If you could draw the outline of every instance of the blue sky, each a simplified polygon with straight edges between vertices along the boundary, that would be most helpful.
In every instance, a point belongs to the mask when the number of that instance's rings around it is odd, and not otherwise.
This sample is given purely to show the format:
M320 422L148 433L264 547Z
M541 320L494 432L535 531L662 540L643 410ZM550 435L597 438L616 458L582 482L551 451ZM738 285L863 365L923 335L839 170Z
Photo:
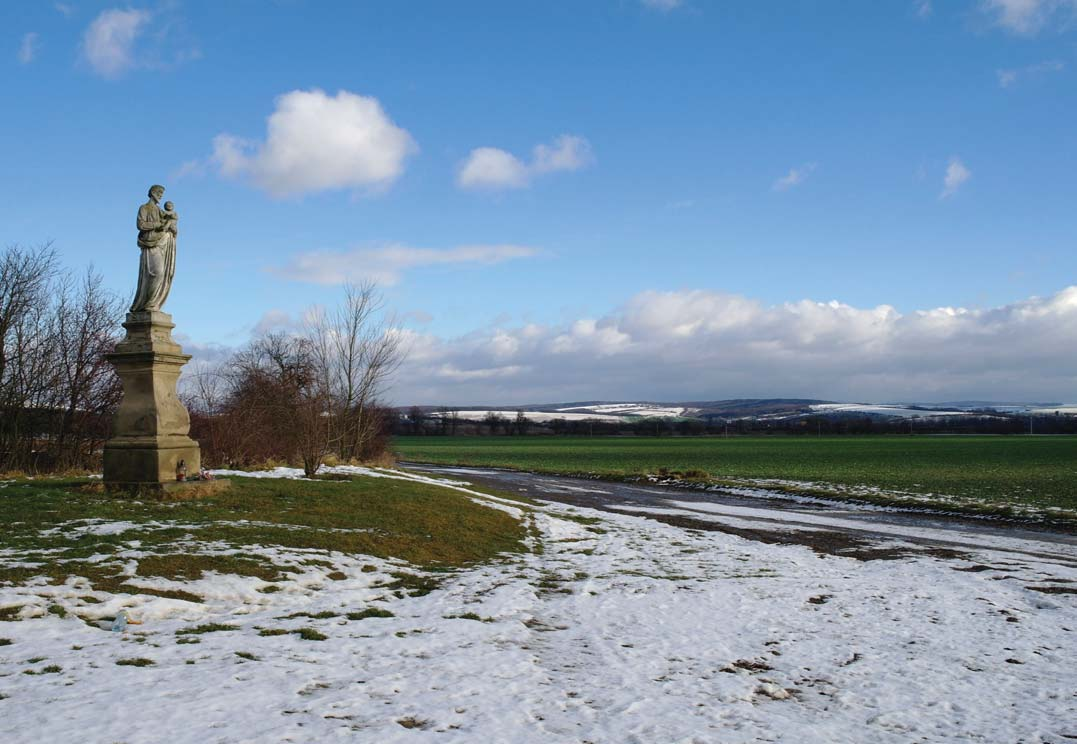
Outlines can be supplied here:
M194 354L243 344L254 330L294 322L310 304L336 302L342 281L375 278L413 336L414 356L394 395L405 402L512 403L575 398L803 395L849 399L1006 397L1076 398L1073 358L1039 358L1070 337L1077 306L1066 290L1077 276L1077 4L1071 0L1005 0L782 3L611 0L607 2L97 3L8 2L0 10L7 57L0 65L8 106L0 125L5 177L0 180L0 220L5 244L53 241L71 267L93 262L117 292L132 293L138 264L132 221L150 183L163 182L181 217L179 268L168 308ZM960 320L943 333L923 320L941 307ZM848 373L819 360L851 355L863 363ZM938 353L933 375L901 366ZM1002 344L1015 353L983 367ZM1035 330L1020 324L1048 316Z

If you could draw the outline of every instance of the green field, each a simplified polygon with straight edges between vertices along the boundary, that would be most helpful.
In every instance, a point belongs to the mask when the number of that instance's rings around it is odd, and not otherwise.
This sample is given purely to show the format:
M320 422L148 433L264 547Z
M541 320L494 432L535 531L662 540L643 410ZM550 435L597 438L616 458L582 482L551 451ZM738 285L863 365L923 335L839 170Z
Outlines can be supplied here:
M889 503L930 502L963 509L1003 512L1037 510L1066 511L1077 517L1077 437L968 436L671 438L506 437L398 437L395 448L400 459L435 463L490 466L566 474L583 474L617 478L664 474L733 485L759 485L760 480L778 479L797 483L764 484L794 492L824 494Z

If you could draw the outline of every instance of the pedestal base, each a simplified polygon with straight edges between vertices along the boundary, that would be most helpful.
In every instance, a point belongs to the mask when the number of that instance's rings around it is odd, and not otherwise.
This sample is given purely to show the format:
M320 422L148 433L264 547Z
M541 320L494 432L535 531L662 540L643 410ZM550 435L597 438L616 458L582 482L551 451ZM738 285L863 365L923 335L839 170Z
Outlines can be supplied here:
M175 481L167 483L155 483L133 482L129 483L115 482L105 484L105 490L110 493L135 498L152 498L160 500L189 500L214 495L226 490L230 487L231 481L224 479L203 481Z
M177 470L182 462L189 476L197 476L201 467L199 445L188 436L190 421L188 413L177 395L176 384L182 367L190 358L171 337L171 316L160 311L128 313L125 325L127 336L108 357L123 384L123 399L114 420L113 437L104 446L104 478L106 489L127 491L139 487L156 490L177 482Z
M147 445L140 442L125 442L121 437L110 440L104 447L104 469L106 485L114 482L131 483L176 483L178 466L182 460L189 476L196 476L200 471L200 450L197 443L187 437L178 438L174 441Z

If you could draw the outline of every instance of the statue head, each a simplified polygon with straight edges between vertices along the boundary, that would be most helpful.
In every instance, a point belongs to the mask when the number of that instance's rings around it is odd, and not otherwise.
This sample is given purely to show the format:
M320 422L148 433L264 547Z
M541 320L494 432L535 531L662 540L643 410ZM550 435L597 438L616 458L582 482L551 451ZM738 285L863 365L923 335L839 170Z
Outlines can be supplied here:
M156 196L156 200L158 200L162 197L165 192L165 188L163 186L155 184L150 187L148 191L148 196L152 198Z
M174 211L174 205L172 201L166 201L163 206L164 210L169 212Z

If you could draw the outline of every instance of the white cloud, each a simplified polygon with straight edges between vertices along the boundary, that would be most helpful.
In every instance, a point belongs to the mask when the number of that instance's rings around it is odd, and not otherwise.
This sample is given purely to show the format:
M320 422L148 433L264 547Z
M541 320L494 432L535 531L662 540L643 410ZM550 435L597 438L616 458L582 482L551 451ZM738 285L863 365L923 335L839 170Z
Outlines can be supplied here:
M501 149L489 147L481 147L472 150L463 166L459 170L457 180L458 185L465 188L520 188L527 185L529 178L528 167L516 157Z
M922 19L925 19L929 17L933 14L933 5L931 0L915 0L915 11L918 17Z
M22 38L19 49L17 53L17 58L20 64L26 65L31 63L35 58L37 50L39 35L35 32L27 32Z
M372 280L384 286L390 286L399 282L405 271L428 266L464 264L490 265L537 255L538 251L530 247L511 245L468 245L447 249L427 249L394 244L376 248L357 248L348 252L316 251L303 253L293 257L285 266L271 268L272 273L292 280L327 285L361 282L365 280Z
M600 317L582 317L555 325L490 326L458 337L446 338L413 329L397 330L409 353L393 384L394 403L518 405L526 402L606 399L676 401L780 396L868 402L894 400L1017 400L1072 401L1077 385L1077 285L1051 295L980 310L949 306L902 313L887 304L861 309L836 301L803 300L770 305L742 296L704 290L638 293L617 309ZM200 345L184 340L182 345L196 356L185 374L209 368L228 355L228 348ZM304 320L276 310L266 313L253 331L294 330Z
M784 191L799 185L805 181L810 174L817 167L817 163L808 163L798 168L791 168L787 174L775 180L772 185L772 190L777 191Z
M386 187L403 174L405 159L418 149L410 134L390 120L377 99L342 91L331 97L320 89L291 91L277 98L275 111L268 117L265 142L258 143L228 134L218 135L214 140L212 161L225 177L249 177L253 183L275 197L295 196L324 190Z
M981 9L990 16L996 24L1015 34L1027 36L1034 35L1051 23L1056 21L1062 26L1072 21L1077 10L1077 0L982 0Z
M144 30L151 17L151 13L146 10L127 9L129 10L112 9L104 11L96 17L84 33L82 45L82 53L86 60L99 75L108 78L116 78L135 65L133 50L135 41Z
M984 310L944 307L902 314L888 305L860 309L838 302L799 301L769 306L748 298L702 290L639 293L614 312L599 318L579 318L564 325L490 329L451 339L407 330L411 352L394 385L394 400L401 404L519 404L524 402L603 399L686 400L783 396L875 401L883 400L1012 399L1071 400L1077 385L1077 289L1076 285L1051 296Z
M684 0L641 0L642 4L646 7L664 12L668 12L681 6Z
M54 7L57 11L66 18L72 17L75 13L75 9L72 5L64 3L57 2L54 3Z
M288 312L278 309L271 309L266 311L255 325L252 331L253 335L260 336L273 331L293 331L298 329L299 325L298 321L294 320Z
M560 135L552 145L539 144L534 147L531 169L536 173L545 173L559 171L573 171L578 170L590 164L593 160L589 142L582 137L571 135Z
M947 167L944 178L944 186L939 198L944 199L954 195L961 186L971 178L972 174L959 158L952 156Z
M1030 65L1017 69L1000 69L996 71L1000 87L1004 88L1008 88L1012 86L1022 77L1027 77L1056 72L1062 72L1065 68L1065 63L1058 60L1050 60L1039 63Z
M526 163L514 155L498 148L484 147L473 149L458 171L456 184L462 188L486 189L523 188L529 184L533 176L558 171L575 171L590 165L594 160L590 144L584 137L565 134L558 137L550 144L538 144L533 149L530 163Z

